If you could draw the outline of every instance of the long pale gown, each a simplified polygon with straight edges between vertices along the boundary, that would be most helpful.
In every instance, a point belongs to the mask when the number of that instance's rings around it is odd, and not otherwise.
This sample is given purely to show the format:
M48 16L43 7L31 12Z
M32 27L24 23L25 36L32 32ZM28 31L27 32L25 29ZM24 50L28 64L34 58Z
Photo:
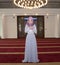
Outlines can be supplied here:
M37 31L35 23L33 26L33 30L29 28L29 27L26 23L25 29L25 33L27 33L26 39L25 50L24 60L21 62L39 62L37 49L37 44L35 36L36 33L37 35Z

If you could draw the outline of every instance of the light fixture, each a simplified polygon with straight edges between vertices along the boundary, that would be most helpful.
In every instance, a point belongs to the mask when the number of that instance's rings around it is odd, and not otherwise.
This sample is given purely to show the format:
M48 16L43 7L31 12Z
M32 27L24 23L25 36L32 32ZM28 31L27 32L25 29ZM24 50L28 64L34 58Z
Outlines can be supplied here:
M46 0L14 0L14 4L19 7L31 9L35 8L39 8L46 5L48 1Z

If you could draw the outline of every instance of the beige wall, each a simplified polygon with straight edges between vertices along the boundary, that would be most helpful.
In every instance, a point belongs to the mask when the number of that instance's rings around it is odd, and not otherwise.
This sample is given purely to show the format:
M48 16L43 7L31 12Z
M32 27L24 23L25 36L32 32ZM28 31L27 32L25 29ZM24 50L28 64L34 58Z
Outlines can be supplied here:
M5 25L3 34L4 32L4 35L5 33L4 38L17 38L17 23L16 16L10 15L5 15L5 22L4 26Z
M2 34L2 16L0 14L0 38Z
M60 36L60 14L59 16L59 38Z
M48 38L49 37L50 38L54 38L55 36L55 23L56 25L55 19L55 15L47 15L49 16L45 16L45 37Z
M0 34L2 39L3 38L17 38L17 21L16 16L10 15L6 15L2 16L2 29L1 27L2 31L0 29L0 32L2 32L2 34Z
M57 14L59 14L60 16L60 9L33 9L35 10L31 9L33 10L21 9L0 9L0 14L3 15L4 15L2 21L1 21L3 25L2 27L3 31L2 30L2 35L0 34L2 37L3 38L17 38L17 15L44 15L45 17L45 22L44 20L45 26L44 24L45 28L45 37L48 38L48 37L51 38L52 36L52 38L56 37L56 38L60 37L60 30L59 32L60 28L59 30L60 25L59 27L60 20L59 22L60 18L58 20ZM1 29L0 32L1 34ZM0 17L0 19L1 19L1 18ZM58 33L58 34L57 35L57 33Z

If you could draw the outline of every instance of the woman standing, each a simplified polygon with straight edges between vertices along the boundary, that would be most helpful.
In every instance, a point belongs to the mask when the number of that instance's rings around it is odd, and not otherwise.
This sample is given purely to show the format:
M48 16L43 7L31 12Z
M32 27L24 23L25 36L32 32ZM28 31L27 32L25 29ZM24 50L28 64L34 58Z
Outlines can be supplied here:
M37 48L37 44L35 34L37 34L37 31L36 26L33 22L33 18L31 17L29 17L27 22L25 26L25 33L27 33L26 39L25 50L24 60L21 62L39 62L38 57Z

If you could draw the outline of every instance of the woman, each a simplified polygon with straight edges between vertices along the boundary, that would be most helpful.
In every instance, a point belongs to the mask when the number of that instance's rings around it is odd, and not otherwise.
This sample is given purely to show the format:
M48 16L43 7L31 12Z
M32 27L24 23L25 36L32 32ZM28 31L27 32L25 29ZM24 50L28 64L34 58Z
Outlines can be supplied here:
M33 22L33 18L31 17L29 17L27 22L25 26L25 33L27 33L26 39L25 52L24 60L21 62L39 62L38 57L37 49L37 45L36 41L35 34L37 34L37 31L36 26Z

